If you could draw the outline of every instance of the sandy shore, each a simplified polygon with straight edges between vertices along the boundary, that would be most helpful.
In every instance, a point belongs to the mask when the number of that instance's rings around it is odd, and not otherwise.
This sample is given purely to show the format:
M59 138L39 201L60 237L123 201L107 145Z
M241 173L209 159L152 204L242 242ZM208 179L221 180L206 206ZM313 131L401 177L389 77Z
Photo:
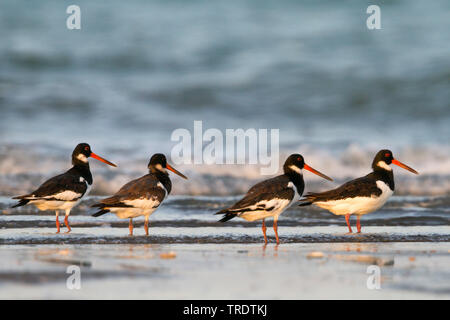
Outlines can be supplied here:
M408 299L412 298L435 299L450 299L450 246L448 242L406 242L354 243L287 243L277 246L270 244L266 247L260 244L119 244L3 245L0 251L0 299L181 299ZM72 265L80 266L81 278L81 289L68 290L66 283L68 277L67 268ZM368 289L367 282L372 273L367 273L368 267L374 265L380 268L380 289Z

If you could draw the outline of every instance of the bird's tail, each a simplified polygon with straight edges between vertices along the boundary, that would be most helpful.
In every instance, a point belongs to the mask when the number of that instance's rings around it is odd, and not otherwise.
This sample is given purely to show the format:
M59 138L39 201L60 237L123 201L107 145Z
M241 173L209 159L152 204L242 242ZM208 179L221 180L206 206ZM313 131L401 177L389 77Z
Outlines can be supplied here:
M100 209L99 211L91 215L94 217L98 217L109 212L111 212L107 209Z
M105 205L102 203L97 203L93 205L90 207L99 208L97 212L91 215L94 217L97 217L107 213L111 211L109 209L105 209Z
M31 200L21 199L17 197L12 198L15 199L20 199L18 203L12 206L11 208L14 208L26 205Z
M305 197L301 199L300 198L299 203L300 201L299 206L308 206L314 203L315 199L316 201L314 194L310 193L307 194L303 196Z
M311 201L306 200L308 199L300 199L302 200L298 200L300 201L299 206L308 206L314 203Z
M218 221L221 222L225 222L230 220L237 216L237 213L231 212L227 210L229 209L224 209L214 214L223 214L224 216Z
M31 196L29 195L24 195L20 196L16 196L11 199L19 200L19 202L11 207L12 208L14 208L26 205L31 200L26 198L30 197Z

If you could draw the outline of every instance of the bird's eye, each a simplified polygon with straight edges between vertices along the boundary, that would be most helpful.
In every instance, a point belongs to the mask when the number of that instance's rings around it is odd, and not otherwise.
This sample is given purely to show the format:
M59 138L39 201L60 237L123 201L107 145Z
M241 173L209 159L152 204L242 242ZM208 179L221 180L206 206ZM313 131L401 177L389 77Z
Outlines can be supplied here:
M299 157L296 159L299 161L301 161L301 158Z
M89 147L85 147L86 152L88 149L89 151Z
M391 154L387 153L386 152L385 157L389 158L391 156L389 155Z

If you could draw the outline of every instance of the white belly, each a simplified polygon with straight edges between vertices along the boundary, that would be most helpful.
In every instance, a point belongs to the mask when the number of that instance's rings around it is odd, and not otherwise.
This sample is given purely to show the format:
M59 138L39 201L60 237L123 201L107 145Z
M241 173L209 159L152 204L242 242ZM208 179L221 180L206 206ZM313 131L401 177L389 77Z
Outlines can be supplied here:
M154 209L154 207L158 207L160 204L159 200L155 198L148 199L142 198L143 199L125 200L122 202L125 204L131 206L134 208L142 209L143 210L147 210Z
M143 198L141 199L127 200L123 201L123 203L132 207L116 208L110 208L106 207L104 208L109 210L117 215L117 217L122 219L129 218L134 218L140 216L150 216L157 208L160 204L159 200L155 198L147 199Z
M262 201L253 206L255 209L258 205L265 204L265 208L275 207L270 211L262 210L245 212L237 216L249 221L254 221L271 217L274 217L274 219L278 219L278 216L282 213L294 203L295 203L299 200L300 196L297 192L295 185L290 182L288 186L294 188L294 196L292 200L286 199L279 199L275 198L270 200Z
M34 201L30 201L31 204L35 205L38 209L43 211L48 210L66 210L71 209L78 204L79 201L61 201L53 200L49 201L43 200L36 200Z
M43 211L48 210L70 210L74 207L80 202L82 198L89 194L92 186L86 183L87 187L86 191L81 198L75 201L66 201L75 198L77 198L81 195L72 191L64 191L58 194L48 196L48 198L56 198L62 200L31 200L29 203L35 205L38 209Z
M110 211L116 214L117 217L121 219L131 218L135 218L141 216L150 216L156 209L157 208L151 209L146 209L146 210L139 208L109 208Z
M240 217L248 221L254 221L263 219L271 217L278 216L285 210L282 209L277 209L279 210L267 211L262 210L258 211L246 212L242 214L238 215L238 217Z
M380 196L362 197L358 197L335 200L319 202L314 202L314 204L320 207L328 210L336 215L343 215L350 214L363 215L377 210L383 206L386 202L391 195L392 197L393 191L384 182L380 181L376 181L377 186L382 192Z

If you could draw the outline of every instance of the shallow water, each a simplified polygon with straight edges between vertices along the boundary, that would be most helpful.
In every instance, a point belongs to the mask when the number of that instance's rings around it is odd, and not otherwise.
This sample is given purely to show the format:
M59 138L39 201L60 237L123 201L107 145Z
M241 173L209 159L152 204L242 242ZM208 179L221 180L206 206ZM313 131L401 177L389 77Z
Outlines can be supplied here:
M145 236L143 228L134 230L134 235L129 237L127 226L113 228L104 226L95 228L78 227L74 230L69 234L55 234L55 228L42 227L38 229L34 228L1 229L0 234L0 244L129 244L147 244L184 243L188 244L201 243L263 243L263 237L260 228L250 228L217 226L205 227L151 227L149 236ZM416 227L365 227L362 234L347 234L347 229L343 227L285 227L279 224L279 234L281 243L327 243L356 242L360 243L369 242L450 242L450 226ZM270 229L267 233L270 242L276 242L273 233Z
M90 197L79 205L70 217L72 232L68 234L55 234L54 217L53 212L40 212L28 206L13 210L7 209L13 201L4 197L0 199L2 210L0 218L0 298L40 299L174 299L450 299L450 286L448 268L450 261L450 230L447 197L411 196L395 196L378 212L364 216L362 220L363 234L348 234L343 217L336 217L319 209L293 207L281 215L279 222L280 245L276 246L270 222L267 230L269 244L264 247L260 224L234 219L223 225L213 213L223 206L234 201L237 197L172 196L150 217L150 236L144 236L143 219L135 219L134 237L128 236L128 222L107 214L99 218L89 216L89 206L98 198ZM74 265L81 268L81 290L67 290L67 267ZM380 266L381 278L381 289L368 289L368 266Z
M0 242L11 244L24 243L95 243L189 243L202 242L223 243L234 242L241 243L261 241L261 222L249 222L236 218L226 223L217 222L221 217L213 214L239 197L216 197L172 196L150 218L150 237L139 237L143 232L143 218L134 219L135 233L138 237L128 238L128 219L119 219L112 213L95 218L89 214L95 212L88 206L96 201L98 197L89 197L73 210L69 220L74 231L68 235L54 235L55 227L55 216L53 212L40 212L31 205L15 209L7 209L14 201L7 198L0 198L3 209L0 219ZM447 197L399 197L393 196L381 210L362 216L363 235L346 236L347 229L344 217L333 215L319 208L293 206L281 215L279 222L279 233L284 242L362 242L385 241L391 242L406 241L450 241L450 213ZM268 219L269 230L268 234L272 237L271 223ZM356 231L356 221L353 217L351 221Z

